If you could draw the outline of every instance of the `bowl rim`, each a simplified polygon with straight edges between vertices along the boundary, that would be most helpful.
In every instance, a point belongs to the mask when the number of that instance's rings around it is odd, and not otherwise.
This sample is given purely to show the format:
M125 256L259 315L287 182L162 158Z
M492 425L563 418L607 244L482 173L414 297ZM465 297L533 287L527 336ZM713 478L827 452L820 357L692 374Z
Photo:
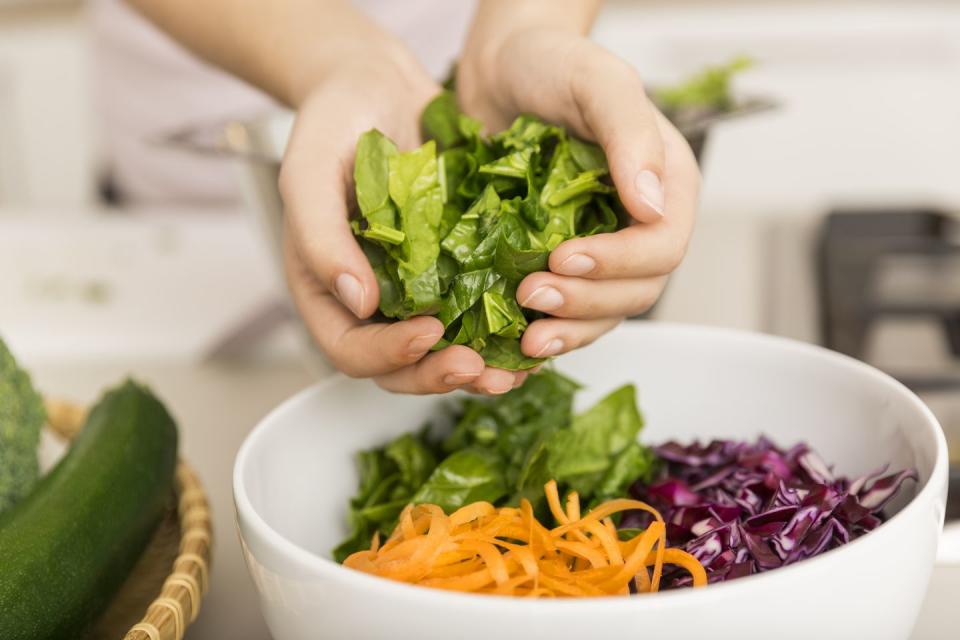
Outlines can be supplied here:
M335 374L293 395L263 417L247 436L238 452L234 465L233 484L238 533L243 538L243 527L249 527L287 561L309 570L312 575L326 575L332 580L345 581L368 592L371 596L418 600L424 604L503 609L517 607L527 611L572 612L578 614L604 612L625 606L638 607L675 606L678 599L704 604L716 598L734 597L746 589L754 589L762 576L766 586L794 575L796 571L822 567L826 558L850 548L860 549L876 540L878 532L916 512L947 484L947 447L942 428L932 412L914 392L885 372L849 356L812 344L788 338L744 330L682 323L639 321L620 326L602 339L614 339L622 333L651 332L710 335L726 340L745 340L800 353L827 361L882 384L901 395L924 417L927 436L933 436L936 448L935 460L926 481L909 503L877 529L837 549L792 565L746 579L712 584L708 588L692 590L687 589L658 592L654 597L628 598L617 596L589 598L538 599L534 602L521 598L488 594L479 595L426 588L382 578L347 568L326 557L318 555L296 544L270 526L252 505L243 481L245 466L257 444L280 418L311 396L346 379L342 374ZM943 527L943 509L941 509L938 540Z

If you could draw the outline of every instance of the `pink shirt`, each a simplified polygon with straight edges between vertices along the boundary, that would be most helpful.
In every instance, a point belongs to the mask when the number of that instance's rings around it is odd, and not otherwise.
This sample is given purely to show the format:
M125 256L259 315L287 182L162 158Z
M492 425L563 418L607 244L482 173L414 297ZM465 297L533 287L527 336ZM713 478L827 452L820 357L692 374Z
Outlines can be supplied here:
M154 142L166 134L190 126L213 125L279 108L260 91L197 59L120 0L92 0L91 17L95 34L96 90L102 133L104 162L113 182L128 203L157 203L228 204L238 201L237 178L227 161L159 146ZM430 72L440 79L446 73L460 49L474 5L474 0L354 0L357 6L406 42Z

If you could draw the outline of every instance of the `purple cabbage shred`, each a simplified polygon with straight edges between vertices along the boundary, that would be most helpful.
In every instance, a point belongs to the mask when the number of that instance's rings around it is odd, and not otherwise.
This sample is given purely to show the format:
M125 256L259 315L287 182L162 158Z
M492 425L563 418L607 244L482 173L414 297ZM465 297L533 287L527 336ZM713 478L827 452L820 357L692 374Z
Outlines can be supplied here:
M785 566L836 548L867 533L885 521L882 511L907 479L918 481L914 468L886 475L886 465L852 481L836 474L815 452L802 442L785 451L763 436L754 443L716 440L706 445L669 442L654 449L664 465L660 478L648 485L637 481L630 489L631 496L649 503L660 511L666 521L668 544L685 549L704 565L711 583L734 579ZM645 511L626 512L620 522L620 528L646 528L651 518ZM663 588L675 588L690 585L690 577L682 568L664 573Z

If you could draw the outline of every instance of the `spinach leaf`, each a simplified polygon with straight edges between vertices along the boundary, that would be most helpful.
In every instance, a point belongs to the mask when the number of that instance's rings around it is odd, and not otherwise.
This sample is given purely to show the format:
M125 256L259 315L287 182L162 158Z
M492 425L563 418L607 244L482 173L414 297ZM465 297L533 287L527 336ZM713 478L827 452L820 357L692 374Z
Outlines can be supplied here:
M519 340L496 336L492 336L485 341L484 345L479 351L486 364L493 367L510 370L525 370L533 368L542 363L543 359L525 356L521 351Z
M598 145L586 142L572 137L568 139L569 151L574 161L581 171L586 171L602 169L609 171L604 152Z
M441 297L441 310L443 303L443 297L448 293L453 282L459 272L459 268L455 261L451 257L441 253L437 259L437 268Z
M492 399L466 398L456 406L454 423L439 446L428 438L428 429L399 437L383 447L359 454L360 487L350 506L351 535L333 552L338 561L357 550L368 547L374 531L388 537L406 503L436 503L448 513L474 501L488 501L498 506L519 504L522 499L530 500L539 517L550 519L543 494L544 483L556 478L562 494L577 490L585 506L625 495L631 482L651 479L656 466L654 453L636 440L642 423L633 386L621 387L584 412L574 416L573 403L578 383L548 368L530 377L524 386ZM517 344L515 340L492 334L485 338L485 348ZM481 305L474 304L464 315L464 319L476 314Z
M389 195L389 160L398 154L396 145L379 131L375 129L362 134L358 142L354 170L355 187L358 206L363 216L371 224L378 224L396 230L395 209Z
M624 496L629 486L635 482L640 481L648 484L653 478L653 474L657 467L657 459L653 451L640 445L637 441L633 441L612 460L611 464L596 487L590 505L607 500Z
M422 439L411 434L407 434L389 443L384 452L386 457L393 461L399 470L401 482L410 487L417 487L423 484L436 466L436 460L432 452L424 443Z
M494 141L499 144L505 149L512 150L520 150L532 147L539 149L541 144L551 139L562 139L566 137L565 131L559 127L547 124L532 115L524 114L515 119L509 128L493 137Z
M500 428L500 421L491 410L489 403L476 399L471 398L463 401L461 417L443 443L443 450L448 453L476 444L483 446L491 445L497 441Z
M490 268L460 273L454 277L449 294L443 300L438 316L444 326L448 326L476 303L500 276Z
M542 435L525 452L525 456L520 466L515 468L516 472L512 477L515 492L510 503L519 504L524 498L537 508L544 501L543 488L546 483L552 479L549 466L549 454L545 445L546 437Z
M456 102L455 94L451 92L443 92L427 105L421 117L421 130L425 139L435 139L440 149L449 148L464 143L464 136L460 128L459 122L460 112Z
M533 272L546 270L550 253L545 247L533 247L530 235L526 226L518 215L510 213L505 213L499 223L500 228L497 237L497 243L494 249L493 268L509 282L519 283L525 276Z
M479 172L485 174L514 178L526 178L529 168L534 149L529 147L514 152L479 167Z
M418 490L411 500L415 503L425 503L436 504L449 513L467 504L479 501L495 502L507 493L503 461L495 452L484 448L468 448L456 452L445 459L433 472L428 480Z
M675 118L682 109L706 109L722 112L730 110L733 106L733 100L730 89L731 80L734 75L752 66L753 62L750 58L740 56L723 65L709 66L676 86L659 88L654 95L655 101L670 119Z
M339 563L353 552L369 547L373 534L378 531L383 539L392 532L400 512L437 466L436 456L433 445L427 440L427 429L416 433L405 434L382 447L357 453L356 464L360 480L358 492L351 501L348 520L351 530L350 535L333 550L334 557Z
M380 449L358 452L356 461L360 476L360 491L353 501L354 505L360 507L376 501L384 492L382 486L385 479L395 475L397 471L395 464Z
M402 246L404 258L398 262L398 274L404 289L404 310L399 317L406 318L415 315L436 313L440 303L440 284L437 267L437 259L439 255L439 229L443 214L442 191L439 184L435 144L431 140L417 150L392 156L388 159L389 171L389 196L399 209L402 228L405 234Z
M576 382L552 369L547 369L530 377L528 383L494 399L490 404L491 409L500 420L510 424L524 423L539 420L565 425L569 423L572 415L574 395L581 386Z
M427 314L438 316L446 329L435 349L459 343L477 350L489 365L517 371L534 367L543 360L523 356L519 342L528 324L544 315L518 306L514 296L518 285L528 274L546 269L550 251L569 238L613 231L627 221L611 181L604 154L598 146L570 137L564 129L528 115L520 115L507 130L487 138L481 135L481 123L460 112L452 92L441 93L425 108L420 125L428 142L418 149L401 153L381 132L369 131L359 139L354 171L360 218L352 222L355 234L361 237L381 290L380 312L386 317L401 319Z
M642 420L635 401L636 392L632 385L626 385L611 393L587 411L574 417L570 429L556 432L547 443L550 471L553 478L565 482L583 496L591 495L601 483L617 456L635 442L642 425Z
M488 333L508 338L518 338L526 327L527 322L519 306L513 297L508 297L491 289L483 293L483 306Z
M501 201L495 189L488 185L481 196L459 219L441 242L442 249L462 266L466 267L482 240L482 230L499 213L501 206Z
M382 247L370 241L363 239L360 243L361 247L370 263L379 287L380 297L379 309L386 317L398 317L403 311L402 289L397 268L396 261L388 255Z

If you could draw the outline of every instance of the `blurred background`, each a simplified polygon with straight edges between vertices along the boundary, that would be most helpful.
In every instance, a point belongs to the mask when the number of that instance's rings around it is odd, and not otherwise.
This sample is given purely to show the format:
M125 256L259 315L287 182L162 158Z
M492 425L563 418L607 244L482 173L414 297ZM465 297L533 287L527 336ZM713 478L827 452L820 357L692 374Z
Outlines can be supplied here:
M285 304L285 288L275 267L276 163L291 116L246 88L205 68L184 80L189 57L112 0L0 0L0 330L46 393L89 402L102 386L129 370L151 382L176 410L184 432L184 451L201 473L213 500L219 537L213 592L189 637L266 638L233 534L229 468L241 439L258 418L289 394L328 372L310 352ZM873 363L919 391L942 420L954 451L960 452L960 49L960 1L805 0L637 1L609 1L595 29L595 38L635 64L649 85L672 83L707 66L747 54L756 64L734 78L735 97L773 107L710 123L700 158L705 179L699 224L687 257L652 315L657 320L701 323L759 331L820 343ZM916 637L950 637L960 618L941 604L949 599L948 585L960 585L957 568L950 578L939 572ZM432 61L438 74L449 62Z

